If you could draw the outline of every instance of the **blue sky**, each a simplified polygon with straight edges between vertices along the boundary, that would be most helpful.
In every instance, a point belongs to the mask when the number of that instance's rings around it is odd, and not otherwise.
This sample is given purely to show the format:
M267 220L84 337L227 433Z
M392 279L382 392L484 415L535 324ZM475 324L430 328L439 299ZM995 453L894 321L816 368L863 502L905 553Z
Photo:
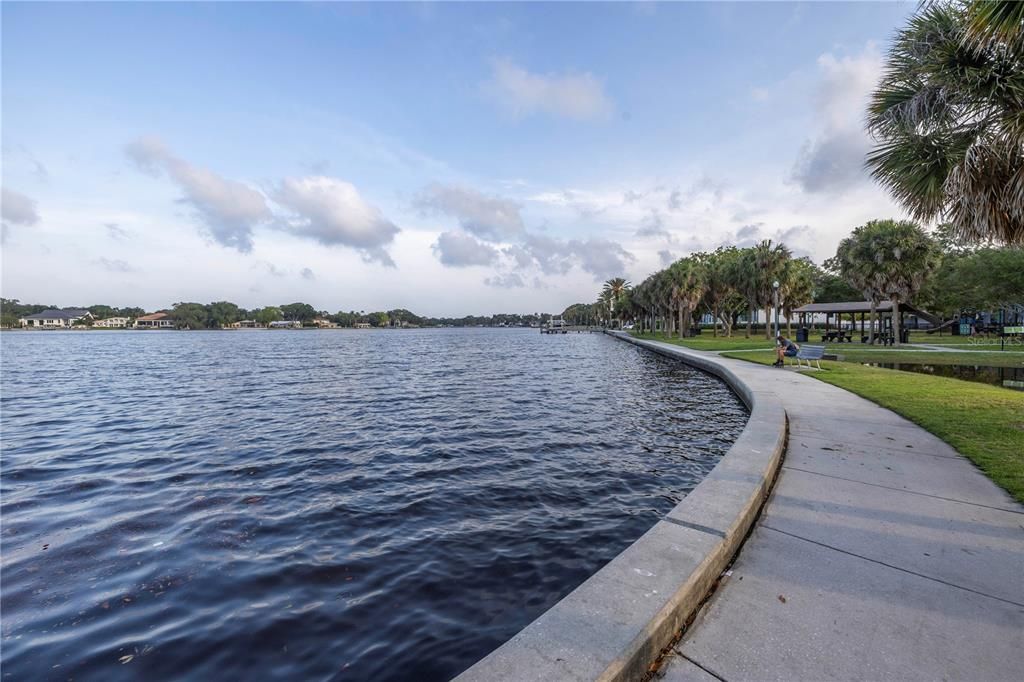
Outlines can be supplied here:
M373 4L21 4L3 2L3 295L62 304L105 303L159 308L179 300L230 299L248 307L302 299L326 310L404 307L430 315L549 310L592 298L601 279L620 274L637 281L665 263L695 250L774 237L819 261L832 254L839 239L864 220L901 214L860 168L869 141L861 129L864 98L877 78L888 39L914 9L913 3Z

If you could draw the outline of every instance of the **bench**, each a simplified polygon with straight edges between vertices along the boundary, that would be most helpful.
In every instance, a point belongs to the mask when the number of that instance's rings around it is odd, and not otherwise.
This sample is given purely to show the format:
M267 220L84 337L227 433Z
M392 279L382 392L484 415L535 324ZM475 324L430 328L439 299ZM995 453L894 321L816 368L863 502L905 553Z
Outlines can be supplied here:
M820 360L823 358L825 347L816 345L802 345L797 352L796 358L798 367L802 366L801 361L806 360L808 369L811 369L811 361L814 361L820 371Z

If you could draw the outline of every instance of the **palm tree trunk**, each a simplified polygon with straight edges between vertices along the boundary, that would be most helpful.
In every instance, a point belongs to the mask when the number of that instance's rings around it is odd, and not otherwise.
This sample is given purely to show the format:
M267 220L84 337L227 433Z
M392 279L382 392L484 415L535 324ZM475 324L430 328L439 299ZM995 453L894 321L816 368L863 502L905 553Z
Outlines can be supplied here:
M899 300L898 296L894 295L891 297L892 305L892 319L893 341L894 346L900 346L900 336L901 338L899 307Z
M746 338L750 338L752 331L752 321L754 314L754 309L752 306L748 312L748 318L746 326Z
M684 330L683 322L684 322L683 318L684 314L682 305L680 305L677 310L678 318L678 330L680 339L684 338L687 334Z
M772 308L766 304L765 310L766 314L765 325L765 338L770 340L771 336L771 316Z
M713 330L713 337L718 337L719 323L719 313L720 311L719 306L715 305L713 312L714 323Z
M870 307L870 321L869 340L869 344L874 345L875 341L876 319L877 315L876 302L872 297Z

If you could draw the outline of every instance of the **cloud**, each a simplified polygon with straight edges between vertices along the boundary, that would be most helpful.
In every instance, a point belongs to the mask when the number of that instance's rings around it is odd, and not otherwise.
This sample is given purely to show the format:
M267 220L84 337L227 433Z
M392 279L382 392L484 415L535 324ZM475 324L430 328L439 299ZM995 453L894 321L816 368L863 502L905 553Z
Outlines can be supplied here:
M107 230L107 235L112 239L120 241L126 240L131 235L128 231L121 227L116 223L104 223L103 227Z
M256 262L252 267L253 269L260 270L274 277L282 277L286 276L287 272L268 261L261 261Z
M316 279L314 272L310 268L306 267L300 271L300 276L304 279L312 281Z
M504 273L491 277L485 278L484 283L485 285L498 288L524 288L526 285L522 277L516 273Z
M254 226L269 221L272 217L263 194L242 183L224 178L207 169L196 167L176 156L156 137L149 136L137 139L126 146L125 152L140 170L156 177L164 173L184 192L183 202L191 206L213 240L224 246L247 252L252 251L252 234Z
M353 185L342 180L323 176L310 177L285 179L273 194L274 200L294 213L294 217L279 222L277 226L293 234L312 239L327 246L342 245L359 250L366 262L375 261L394 268L394 262L384 248L401 230L377 209L365 201Z
M773 231L766 231L764 223L760 222L742 226L734 235L726 234L726 238L722 241L722 245L734 245L740 248L752 247L768 238L774 243L787 245L796 257L811 256L811 247L815 242L815 233L809 225L795 225L788 228L780 228Z
M591 73L542 74L529 72L508 59L499 59L492 62L492 71L490 79L482 84L482 91L496 103L501 109L514 118L519 119L536 114L544 114L576 120L604 118L610 115L614 107L604 91L603 83Z
M628 263L636 262L635 256L616 242L596 238L564 241L541 235L530 234L522 246L525 253L529 254L544 274L566 274L575 264L599 280L622 275Z
M108 271L118 273L127 273L136 271L136 268L131 265L126 261L117 259L113 260L105 257L100 257L93 262Z
M792 170L792 178L805 192L814 193L842 190L868 180L863 164L871 143L862 122L870 93L880 78L883 66L882 57L875 44L869 42L860 54L838 58L831 53L822 54L817 62L820 77L815 98L816 118L823 122L817 134L803 143Z
M498 197L485 195L473 189L450 185L433 184L426 188L412 203L422 211L438 213L456 218L463 229L483 239L490 241L497 241L514 237L524 232L524 226L521 214L521 206L516 202Z
M499 255L498 250L490 245L481 242L469 234L458 232L451 231L440 234L437 241L433 244L432 248L442 264L452 267L462 267L478 265L489 265L495 262Z
M659 250L658 253L659 259L663 267L666 267L672 264L676 259L673 253L668 250Z
M39 222L40 218L36 201L19 192L3 187L0 191L0 216L5 223L21 225L33 225Z
M642 220L640 225L635 234L638 237L644 238L657 237L671 239L671 234L664 226L664 221L661 213L653 208L648 215Z

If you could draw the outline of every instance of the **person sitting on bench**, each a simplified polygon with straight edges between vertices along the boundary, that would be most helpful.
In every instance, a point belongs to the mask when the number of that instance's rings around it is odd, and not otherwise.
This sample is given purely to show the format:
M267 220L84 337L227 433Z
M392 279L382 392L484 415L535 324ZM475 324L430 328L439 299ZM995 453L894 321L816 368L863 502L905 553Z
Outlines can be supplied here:
M786 337L779 335L776 348L777 360L773 366L780 367L784 366L784 357L796 357L800 346Z

